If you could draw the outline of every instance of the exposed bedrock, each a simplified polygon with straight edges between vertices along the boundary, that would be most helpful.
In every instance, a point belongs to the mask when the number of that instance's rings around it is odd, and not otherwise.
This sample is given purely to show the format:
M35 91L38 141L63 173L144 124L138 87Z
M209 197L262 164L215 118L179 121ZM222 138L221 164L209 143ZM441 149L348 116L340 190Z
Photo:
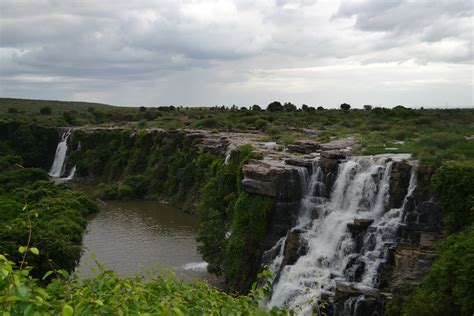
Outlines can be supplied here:
M310 140L297 140L293 142L294 143L288 145L287 147L289 151L303 154L307 154L315 152L320 148L320 144L317 142Z
M325 182L326 188L332 188L333 185L337 177L338 166L347 156L346 154L340 151L336 150L331 150L327 151L322 151L320 154L320 166L324 173L325 177ZM328 192L329 195L329 189Z
M243 170L244 178L242 182L243 189L247 192L273 197L279 202L284 202L286 203L298 201L302 198L302 186L300 174L301 170L294 166L288 165L281 161L273 160L250 160L247 164L243 166Z
M404 295L408 293L417 285L418 285L431 266L436 256L435 248L438 240L443 237L443 233L441 224L442 214L440 209L437 205L431 189L431 178L435 170L433 167L418 167L417 172L417 187L412 197L408 197L405 207L405 214L403 220L404 225L400 227L397 234L399 242L390 249L386 263L381 266L380 273L380 288L384 291L390 292L396 295Z
M390 191L389 208L400 208L402 205L405 197L407 193L408 187L410 180L412 166L408 162L404 161L394 161L392 165L391 175L390 180Z

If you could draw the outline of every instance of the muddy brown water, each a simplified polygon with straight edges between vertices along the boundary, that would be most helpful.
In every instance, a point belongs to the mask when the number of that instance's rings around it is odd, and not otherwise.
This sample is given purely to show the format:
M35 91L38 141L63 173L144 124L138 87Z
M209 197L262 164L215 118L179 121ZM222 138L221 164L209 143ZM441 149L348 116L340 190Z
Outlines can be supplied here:
M83 238L83 244L84 252L80 260L77 271L81 279L96 275L97 266L93 256L108 269L114 270L120 276L131 276L137 274L147 275L148 272L155 272L172 271L178 279L189 281L196 279L203 279L216 286L221 284L220 280L207 272L205 263L197 250L198 243L196 240L199 224L197 216L188 214L167 204L155 201L137 200L130 201L108 201L100 207L100 212L89 218L86 232Z

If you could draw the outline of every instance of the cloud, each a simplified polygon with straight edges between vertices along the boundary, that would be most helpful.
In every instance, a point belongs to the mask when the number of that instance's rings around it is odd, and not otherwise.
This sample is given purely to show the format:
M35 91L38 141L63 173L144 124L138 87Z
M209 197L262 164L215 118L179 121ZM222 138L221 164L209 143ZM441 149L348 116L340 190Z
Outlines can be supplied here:
M365 104L368 98L377 95L375 102L391 102L373 89L383 90L386 96L396 96L402 85L405 92L398 103L427 106L438 103L440 92L443 100L459 106L474 105L472 91L473 27L472 23L473 5L471 1L368 1L346 2L315 0L239 0L134 0L75 1L43 0L3 0L0 4L0 95L14 97L79 99L120 104L171 104L198 105L266 103L276 98L304 103L340 104L341 95L356 104ZM449 77L451 81L428 79L430 75Z

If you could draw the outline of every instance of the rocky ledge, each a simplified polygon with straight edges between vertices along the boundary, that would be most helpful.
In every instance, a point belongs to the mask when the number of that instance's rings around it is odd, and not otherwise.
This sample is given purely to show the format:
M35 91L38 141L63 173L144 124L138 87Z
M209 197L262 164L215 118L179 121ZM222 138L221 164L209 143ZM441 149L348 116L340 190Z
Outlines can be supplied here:
M302 186L300 174L303 167L299 167L286 164L284 161L272 160L250 160L243 168L244 179L242 181L243 190L249 193L253 193L276 198L279 202L287 202L298 201L302 195Z

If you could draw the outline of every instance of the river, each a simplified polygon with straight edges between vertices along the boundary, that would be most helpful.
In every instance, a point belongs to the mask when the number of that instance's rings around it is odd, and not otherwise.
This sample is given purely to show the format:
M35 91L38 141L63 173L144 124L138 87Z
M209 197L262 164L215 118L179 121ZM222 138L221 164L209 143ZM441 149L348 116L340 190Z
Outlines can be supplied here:
M143 275L148 272L173 271L178 279L188 281L196 278L203 279L214 285L219 285L219 279L206 272L206 264L197 251L198 244L196 240L199 225L197 216L191 215L165 204L154 201L134 200L130 201L109 201L100 207L100 211L89 219L87 230L83 238L83 244L84 252L80 260L77 271L82 279L96 274L92 269L97 269L93 256L108 269L112 269L120 276L130 276L138 273Z

